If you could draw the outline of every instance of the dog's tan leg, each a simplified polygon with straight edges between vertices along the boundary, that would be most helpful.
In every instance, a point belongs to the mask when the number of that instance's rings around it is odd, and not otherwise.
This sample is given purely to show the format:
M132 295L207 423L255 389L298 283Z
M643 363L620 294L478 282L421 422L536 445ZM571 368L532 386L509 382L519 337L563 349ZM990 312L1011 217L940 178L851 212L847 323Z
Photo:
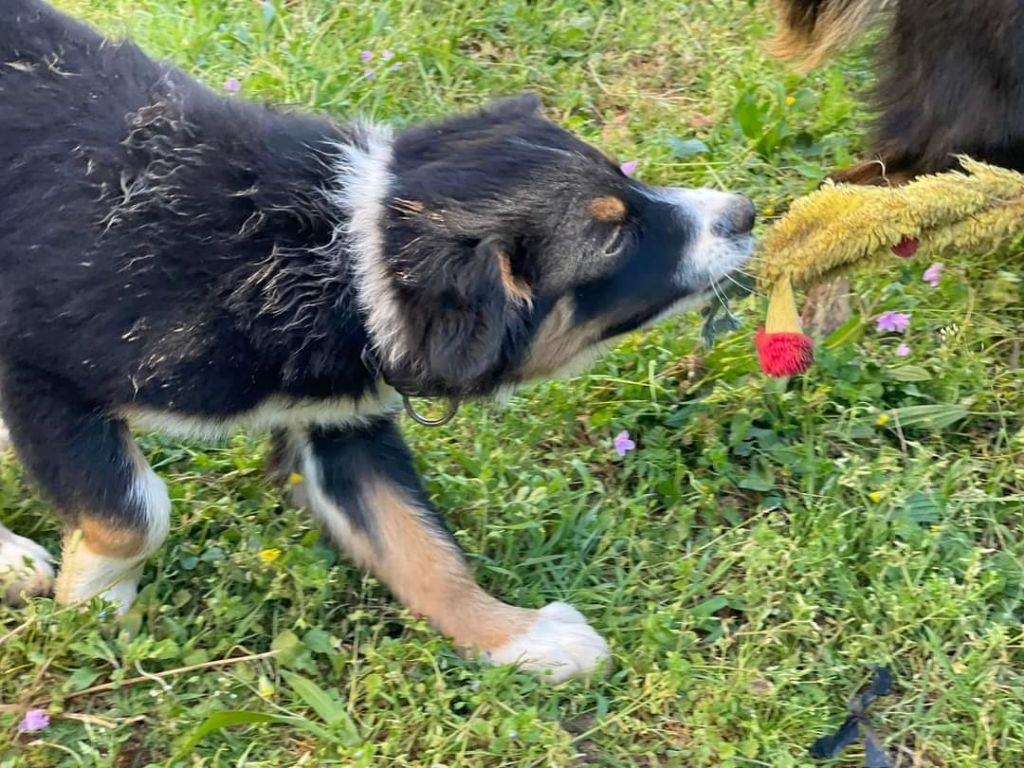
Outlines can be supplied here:
M841 276L831 280L817 284L808 289L801 318L803 327L810 336L821 339L829 335L850 319L851 315L850 296L851 286L848 276Z
M608 655L608 646L575 609L563 603L553 603L539 610L519 608L496 599L478 586L453 538L444 528L423 493L400 435L390 421L382 420L366 426L314 431L298 451L303 495L309 507L342 549L385 583L406 607L425 617L460 646L474 650L494 664L514 663L558 681L593 671Z
M169 525L170 504L164 483L153 472L131 438L124 423L101 412L94 403L83 402L66 382L28 369L5 370L1 388L4 414L14 446L27 471L63 515L66 525L61 566L56 580L55 597L61 604L71 604L99 595L116 604L119 610L126 610L134 599L143 562L165 538Z
M877 150L873 157L830 174L829 178L836 183L864 186L900 186L909 182L922 173L945 170L954 166L955 159L950 160L946 168L926 168L906 148L894 143L888 143Z
M116 501L122 508L112 515L109 510L80 510L66 530L63 542L61 563L55 587L55 597L58 603L71 604L99 596L114 604L119 612L125 612L134 601L145 560L163 541L169 529L170 503L164 483L156 476L133 444L129 449L131 480L127 497Z

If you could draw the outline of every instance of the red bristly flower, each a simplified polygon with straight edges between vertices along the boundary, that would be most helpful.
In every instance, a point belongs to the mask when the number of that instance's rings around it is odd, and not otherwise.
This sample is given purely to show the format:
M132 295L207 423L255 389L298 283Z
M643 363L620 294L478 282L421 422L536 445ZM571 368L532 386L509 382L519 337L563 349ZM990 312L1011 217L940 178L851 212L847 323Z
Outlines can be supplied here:
M802 333L794 332L768 332L762 327L756 332L755 343L761 367L766 374L775 377L785 377L803 373L809 369L814 359L812 339Z

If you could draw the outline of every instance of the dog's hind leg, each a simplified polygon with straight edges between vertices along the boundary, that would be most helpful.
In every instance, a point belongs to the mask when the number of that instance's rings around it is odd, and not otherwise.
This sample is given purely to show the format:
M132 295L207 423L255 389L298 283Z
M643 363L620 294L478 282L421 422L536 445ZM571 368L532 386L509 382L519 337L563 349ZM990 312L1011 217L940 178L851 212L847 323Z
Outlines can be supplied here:
M46 594L51 590L54 578L53 559L49 552L32 540L14 533L0 523L0 599L10 604L19 605L24 597ZM6 451L10 445L9 433L5 424L0 420L0 452Z
M514 663L533 671L548 674L553 681L591 672L609 655L607 644L572 606L555 602L537 611L511 606L486 593L475 581L456 543L428 501L414 469L412 459L394 423L384 418L362 425L332 428L317 428L302 436L292 436L302 481L301 492L308 506L334 539L354 560L380 578L410 610L428 619L460 646L474 650L494 664ZM289 451L276 450L277 455L287 455Z
M1 403L13 443L28 472L64 516L66 523L61 564L54 593L59 604L71 604L99 595L115 603L120 611L126 610L134 599L144 561L168 534L170 504L165 487L146 462L122 422L106 415L97 405L82 400L74 388L62 380L22 367L11 367L3 373Z
M52 587L54 575L51 555L41 546L30 539L15 534L0 524L0 598L10 604L19 605L23 597L39 595L48 593Z

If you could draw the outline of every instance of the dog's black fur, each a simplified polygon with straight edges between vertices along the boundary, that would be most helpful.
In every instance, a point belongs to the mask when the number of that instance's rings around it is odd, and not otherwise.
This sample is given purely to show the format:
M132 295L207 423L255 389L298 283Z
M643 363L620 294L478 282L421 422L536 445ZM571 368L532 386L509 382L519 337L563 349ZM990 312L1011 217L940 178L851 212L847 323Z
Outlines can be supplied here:
M860 166L838 177L844 181L876 181L882 176L901 181L923 173L941 172L956 166L955 154L963 154L1018 170L1024 170L1024 2L1019 0L897 0L886 14L888 27L878 59L878 81L872 97L878 113L873 132L872 150L883 162ZM784 31L776 50L787 56L813 55L818 60L831 44L847 42L880 5L879 0L778 0Z
M368 372L351 363L367 341L355 307L348 301L316 301L284 313L262 314L260 298L239 293L271 252L285 253L296 283L316 268L317 254L332 242L336 222L322 191L334 183L324 154L332 144L358 140L358 133L320 118L276 112L241 100L222 98L170 66L154 63L131 43L114 44L39 3L17 0L0 5L0 174L0 352L8 365L63 379L99 408L131 403L211 416L245 410L277 390L300 396L360 396L372 385Z
M114 43L36 0L6 0L0 7L0 402L16 448L33 477L83 535L84 550L67 550L56 597L67 602L85 596L103 568L131 573L166 533L167 495L128 438L128 420L141 416L204 431L223 431L263 412L285 469L305 473L310 504L342 545L381 576L403 600L467 644L483 648L527 626L518 611L478 594L428 503L394 422L394 393L477 397L549 372L603 340L636 328L687 297L701 297L748 253L753 205L738 196L703 197L677 190L654 190L627 178L601 153L540 117L535 98L508 99L482 111L407 130L392 140L378 128L277 111L213 92L169 65L153 62L131 43ZM725 248L721 265L698 247ZM444 587L448 602L438 608L436 592Z

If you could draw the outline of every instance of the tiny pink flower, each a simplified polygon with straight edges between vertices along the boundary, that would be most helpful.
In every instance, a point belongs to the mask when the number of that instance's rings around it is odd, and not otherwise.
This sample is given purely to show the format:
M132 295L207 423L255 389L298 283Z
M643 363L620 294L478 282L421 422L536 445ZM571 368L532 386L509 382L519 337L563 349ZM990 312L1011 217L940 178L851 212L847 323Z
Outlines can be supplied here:
M384 60L389 60L395 56L394 51L386 49L381 52L381 58Z
M615 451L620 458L625 456L627 452L634 450L636 446L635 442L630 437L628 430L624 430L614 437L613 443Z
M238 93L241 89L241 82L236 78L232 77L225 80L223 87L225 91L233 94Z
M903 358L908 356L911 354L911 350L908 344L902 343L898 345L895 351L896 356Z
M627 176L632 176L635 172L638 165L638 161L634 160L624 162L620 165L620 169L623 174Z
M930 283L934 287L938 287L944 270L944 264L936 262L931 265L923 274L923 281Z
M876 323L879 330L884 331L898 332L903 333L909 325L910 319L910 315L905 313L887 311L876 317Z
M376 79L377 76L375 71L372 69L366 69L364 72L365 79L372 81Z
M369 62L373 59L374 55L372 51L368 50L365 50L360 53L360 59L364 64Z
M18 732L33 732L45 729L49 725L50 719L45 710L41 709L32 709L27 712L17 727Z

